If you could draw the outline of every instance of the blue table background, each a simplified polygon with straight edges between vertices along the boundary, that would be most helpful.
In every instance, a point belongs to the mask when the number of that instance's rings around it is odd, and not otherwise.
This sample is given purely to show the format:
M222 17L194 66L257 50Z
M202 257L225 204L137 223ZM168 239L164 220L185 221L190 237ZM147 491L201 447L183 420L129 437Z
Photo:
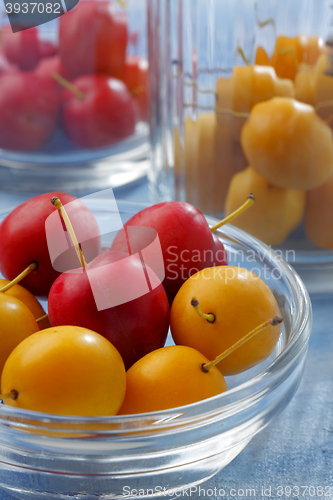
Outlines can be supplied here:
M333 295L311 296L313 307L313 330L310 340L308 357L302 382L294 398L287 408L265 429L251 440L248 446L224 470L200 486L202 490L188 492L182 498L211 498L215 499L226 498L265 498L262 488L270 498L277 499L293 498L306 499L333 498ZM116 199L145 202L149 199L148 183L145 179L137 184L115 190ZM31 197L33 193L23 194L0 191L0 210L14 206ZM0 500L12 500L13 497L1 492Z

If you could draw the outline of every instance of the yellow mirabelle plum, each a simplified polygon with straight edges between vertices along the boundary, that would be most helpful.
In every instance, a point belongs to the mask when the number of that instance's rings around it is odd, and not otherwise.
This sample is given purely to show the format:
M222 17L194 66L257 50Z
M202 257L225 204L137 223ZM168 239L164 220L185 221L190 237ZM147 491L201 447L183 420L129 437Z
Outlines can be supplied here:
M327 182L318 188L308 191L307 194L305 216L305 227L308 238L319 247L327 249L333 249L333 175Z
M310 36L300 35L295 38L292 38L284 36L279 36L276 41L275 49L271 59L271 63L275 70L278 77L283 78L287 78L294 81L297 73L299 64L304 63L313 66L324 49L324 42L322 38L317 36Z
M263 47L259 46L256 51L255 59L255 63L256 65L269 66L270 62L269 57Z
M45 312L43 308L35 296L30 292L19 284L15 284L4 293L8 296L14 297L18 299L26 305L33 315L36 320L44 316ZM50 327L50 323L48 318L46 318L41 321L38 324L40 330ZM10 280L0 279L0 289L4 287L10 283Z
M243 128L241 136L241 143L245 154L251 167L258 173L267 179L270 184L281 187L292 189L306 190L318 187L325 182L333 173L333 142L331 129L316 113L312 106L289 98L276 97L265 102L257 104L252 110L250 117Z
M227 79L220 78L217 80L216 91L217 97L216 108L217 120L219 125L229 125L234 140L239 140L241 130L246 120L246 116L257 103L265 101L275 96L294 97L294 85L290 80L278 78L275 73L274 68L267 66L253 65L255 66L239 66L234 68L231 78ZM232 112L228 114L228 110Z
M119 411L119 415L133 414L163 410L190 404L215 396L227 390L227 386L224 378L220 371L215 366L205 373L202 369L202 365L210 361L198 350L185 346L167 346L151 352L132 365L126 373L126 395L122 406Z
M324 119L330 118L333 112L333 70L332 57L328 54L322 54L319 58L315 67L314 86L314 104L318 115Z
M226 215L228 215L236 209L249 191L254 194L256 203L248 210L235 219L232 224L250 233L267 244L276 245L282 243L291 231L298 226L302 219L305 206L305 191L282 188L270 185L267 180L257 173L249 166L243 171L236 174L231 181L227 195L225 209Z
M126 375L124 363L118 351L107 339L93 331L75 326L60 326L47 329L31 335L18 344L8 357L4 367L1 379L1 391L4 396L4 403L18 408L61 415L90 416L94 417L112 415L116 414L121 406L125 395L126 387ZM13 391L15 397L8 397Z
M273 55L271 59L271 63L275 70L277 75L281 78L287 78L293 81L295 78L297 71L297 67L299 59L298 49L296 39L297 38L293 38L284 36L280 36L276 39L276 43Z
M304 63L310 66L314 66L320 56L325 50L325 43L322 37L316 36L300 35L296 37L296 42L298 50L298 60L300 63Z
M188 346L196 349L210 360L214 359L241 339L250 331L270 318L280 316L279 306L274 295L266 283L259 277L250 271L239 267L227 266L221 266L204 269L193 275L183 284L175 298L171 308L170 325L172 336L177 345ZM216 365L225 376L237 374L250 368L264 360L272 353L279 338L280 332L280 326L271 326L247 342L222 360ZM201 311L212 315L214 319L210 321L199 316L193 306L193 298L200 302Z
M301 65L295 79L295 96L296 100L313 106L315 105L315 73L313 69L307 65Z
M5 293L0 293L0 377L5 363L8 357L15 347L26 338L39 331L39 327L32 313L24 303L18 299Z
M223 211L225 198L230 180L235 173L243 169L246 165L246 160L238 142L236 145L231 139L229 130L225 127L218 127L215 113L205 113L199 115L196 121L186 118L184 129L184 145L181 143L178 130L174 131L175 157L175 173L177 198L181 200L181 190L184 189L186 201L194 205L205 213L215 213Z

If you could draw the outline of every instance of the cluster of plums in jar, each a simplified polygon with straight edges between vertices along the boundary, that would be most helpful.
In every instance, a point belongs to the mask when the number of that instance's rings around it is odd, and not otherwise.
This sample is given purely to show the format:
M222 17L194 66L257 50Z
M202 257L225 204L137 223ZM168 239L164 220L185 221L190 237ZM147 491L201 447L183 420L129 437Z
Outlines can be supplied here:
M233 212L246 193L253 192L256 198L256 206L236 219L235 224L270 245L280 245L303 220L305 231L309 240L319 248L333 249L333 144L332 133L333 71L331 50L320 37L300 35L294 38L277 36L273 54L269 56L263 47L258 47L255 56L255 65L246 60L242 66L235 66L230 77L217 78L215 93L216 105L212 112L200 114L197 119L187 118L184 125L184 136L181 142L177 129L175 133L175 174L186 178L186 199L193 203L206 213Z
M58 44L43 39L37 28L26 29L13 33L9 25L1 28L0 78L0 148L15 151L30 151L37 150L49 143L60 128L74 146L80 148L96 148L110 146L133 135L137 124L141 121L147 121L148 110L147 83L148 61L143 58L127 54L130 36L126 12L116 8L117 1L101 0L87 0L78 4L74 9L59 18Z
M0 270L5 279L0 281L0 348L1 398L5 404L30 410L56 414L86 416L123 415L162 410L190 404L219 394L227 390L225 376L237 374L255 366L272 354L279 338L281 318L277 300L267 284L249 270L228 265L227 254L221 241L214 233L219 224L210 228L202 213L190 204L182 202L166 202L142 210L132 217L117 234L110 248L102 250L98 225L93 214L81 200L64 193L47 193L30 199L13 210L0 224ZM62 256L56 255L51 247L55 241L69 241ZM35 296L48 298L48 315L42 308ZM164 346L170 328L175 345ZM241 210L253 205L253 197L249 196ZM150 259L148 250L153 239L156 243Z

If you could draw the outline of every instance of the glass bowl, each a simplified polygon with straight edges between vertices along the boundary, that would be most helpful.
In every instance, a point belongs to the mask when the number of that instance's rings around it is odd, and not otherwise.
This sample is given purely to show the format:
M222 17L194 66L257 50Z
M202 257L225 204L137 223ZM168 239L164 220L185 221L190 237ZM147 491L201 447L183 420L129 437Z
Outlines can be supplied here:
M226 226L217 233L226 248L230 264L247 268L260 275L274 293L284 320L281 336L273 354L261 364L242 374L227 378L229 390L221 395L193 404L169 410L138 415L101 418L81 418L58 416L17 409L0 404L0 486L19 499L100 499L128 498L182 495L185 488L199 484L217 473L239 454L249 441L287 406L299 386L305 362L312 321L311 305L307 290L293 268L260 241L231 226ZM118 206L123 223L145 205L119 201ZM99 223L111 215L106 205L99 200L90 199L89 204ZM0 222L8 212L3 210L0 214ZM103 244L107 246L111 243L105 237ZM208 218L208 223L213 225L214 219Z
M148 117L141 113L135 94L141 92L146 96L148 75L148 48L146 4L144 0L126 0L126 3L118 0L96 0L96 5L102 5L104 17L100 19L97 32L97 22L92 15L89 30L97 35L103 27L101 23L117 22L116 27L126 25L126 42L116 39L117 44L125 43L125 47L119 48L123 53L125 68L117 74L113 71L104 72L107 76L124 80L135 102L136 110L135 128L130 135L119 135L120 139L111 141L113 133L109 118L108 129L104 131L106 139L101 146L79 144L72 141L66 130L60 86L56 86L59 96L57 115L54 125L39 146L33 147L32 140L36 138L31 132L25 146L21 146L23 132L19 128L18 117L22 115L22 122L29 119L29 111L34 119L36 98L30 97L31 106L28 112L17 99L7 99L10 103L9 115L17 119L14 124L8 124L6 131L13 135L13 130L19 129L10 147L1 136L4 132L2 127L0 134L1 144L0 151L0 188L24 192L48 192L50 188L61 191L84 192L125 185L145 177L147 172L150 147ZM24 39L20 37L32 30L9 33L8 18L4 4L0 8L1 19L0 24L1 35L7 42L0 58L4 67L0 69L0 73L5 75L15 70L21 79L29 73L45 77L40 67L64 56L74 59L85 39L77 26L83 23L80 13L83 4L81 0L79 6L57 19L52 19L38 26L37 40L40 48L44 43L49 45L50 54L39 55L33 66L29 67L29 71L21 71L22 62L6 68L9 63L13 64L19 55L9 52L19 45L24 59L29 61L35 58L36 43L34 32ZM62 56L60 56L61 37L67 36L70 22L80 37L76 43L70 42L66 52L62 43ZM102 70L94 68L71 75L71 68L67 67L63 76L72 81L84 74L100 74ZM91 35L88 50L94 54L98 41ZM93 123L93 113L100 113L97 102L89 111L89 119ZM99 125L91 125L88 134L96 134L101 122L99 118ZM66 23L66 16L74 16L67 24L60 36L60 27L62 22ZM41 134L41 126L37 122L35 134ZM135 82L140 76L145 79L145 84ZM16 23L27 21L17 15ZM53 71L61 73L60 66L54 66ZM0 93L8 92L8 87L0 89ZM22 7L17 3L14 8L19 11ZM104 8L105 4L109 7L108 16ZM115 50L114 40L111 49ZM27 126L24 131L28 136ZM53 95L52 102L57 98Z

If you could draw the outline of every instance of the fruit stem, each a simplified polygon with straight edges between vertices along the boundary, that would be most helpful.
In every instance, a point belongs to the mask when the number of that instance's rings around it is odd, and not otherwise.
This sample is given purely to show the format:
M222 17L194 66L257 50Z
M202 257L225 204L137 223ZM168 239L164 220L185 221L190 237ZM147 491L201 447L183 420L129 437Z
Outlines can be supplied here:
M326 101L321 101L314 107L316 111L320 110L322 108L328 107L332 107L333 103L333 100L330 100ZM327 76L332 76L331 74Z
M259 28L263 28L270 24L273 26L274 30L276 29L276 26L274 18L268 18L268 19L264 21L260 21L259 19L258 12L258 8L257 3L255 3L255 7L256 23Z
M74 246L81 265L84 270L86 267L86 263L79 243L77 239L73 228L67 213L63 205L58 197L54 197L51 199L51 203L58 209L63 220L65 224Z
M230 109L226 108L220 108L216 107L215 110L216 113L225 114L230 115L236 118L243 118L247 119L250 117L250 113L244 112L240 112L234 111ZM193 103L190 105L194 106L195 104Z
M202 372L207 372L213 367L234 351L260 332L265 329L269 326L276 326L281 323L282 323L283 319L282 317L275 317L265 322L260 325L243 337L217 357L213 360L207 363L203 363L201 366Z
M254 196L251 192L248 196L247 201L240 207L235 211L218 223L212 227L211 228L211 232L214 232L222 226L229 222L240 215L255 203L255 198Z
M244 62L247 66L250 65L250 61L249 60L246 56L244 52L244 51L241 46L238 46L236 52L240 54Z
M1 294L5 292L15 285L21 281L33 271L37 270L39 266L37 262L33 261L34 262L30 263L28 267L13 280L2 288L0 290Z
M62 76L55 72L54 71L51 75L61 86L69 90L78 98L82 100L84 99L85 95L85 93L81 91L74 85L69 81L62 77Z
M281 48L277 46L277 51L279 55L283 56L288 55L292 55L295 62L296 68L298 71L299 67L299 66L296 54L294 49L290 47L289 47L285 49L279 49Z
M141 85L136 87L135 87L130 90L130 92L134 97L138 97L141 94L146 90L145 86Z
M41 322L46 319L48 318L48 314L46 314L37 319L36 320L37 323Z
M194 296L191 301L191 304L194 308L198 315L202 318L207 320L207 322L212 323L214 323L216 319L215 315L212 313L210 313L206 314L201 311L199 307L199 302Z
M10 391L12 392L2 395L0 393L0 400L10 399L15 400L17 399L19 395L18 391L14 390Z

